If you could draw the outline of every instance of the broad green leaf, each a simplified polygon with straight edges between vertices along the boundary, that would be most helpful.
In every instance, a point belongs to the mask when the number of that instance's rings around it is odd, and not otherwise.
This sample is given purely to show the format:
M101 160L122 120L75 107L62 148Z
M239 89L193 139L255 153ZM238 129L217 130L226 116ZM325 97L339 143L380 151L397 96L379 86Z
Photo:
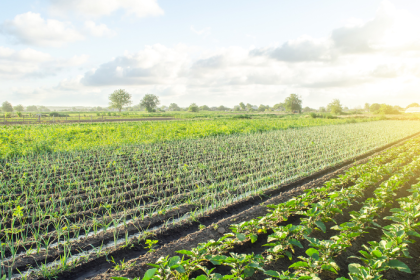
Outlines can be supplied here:
M155 268L147 270L143 278L141 279L144 280L150 280L155 274L157 272L157 268Z
M302 244L297 240L295 239L291 239L290 238L289 243L300 248L303 248Z
M250 237L251 239L251 243L255 243L257 241L258 237L256 234L252 234Z
M236 236L240 241L244 241L246 238L247 237L243 234L241 233L237 233L239 234L236 234Z
M313 248L308 248L310 249L307 249L305 253L309 256L312 257L314 255L320 256L319 255L319 251Z
M175 267L175 270L179 272L180 273L185 273L185 270L183 266L181 265L179 265Z
M360 272L360 268L361 266L362 265L353 263L348 265L348 269L350 273L354 273L358 274Z
M382 256L382 255L381 251L377 250L373 250L375 251L372 251L372 255L376 257L377 258L381 258Z
M249 277L253 275L255 271L255 269L248 267L244 270L244 275L245 277Z
M179 256L175 256L171 258L170 257L168 264L168 266L172 268L173 266L178 265L180 261L180 257Z
M316 221L315 223L319 229L320 228L324 233L326 232L326 228L325 224L321 221Z
M293 256L289 251L284 251L284 254L290 259L288 260L292 260Z
M194 255L194 253L190 251L186 250L179 250L181 251L176 251L176 253L188 255Z
M299 261L300 262L293 263L293 264L288 267L290 268L294 268L305 267L309 267L308 263L307 262Z
M408 273L411 273L411 271L408 266L404 263L398 260L397 260L393 259L395 260L390 260L388 263L389 266L400 271Z

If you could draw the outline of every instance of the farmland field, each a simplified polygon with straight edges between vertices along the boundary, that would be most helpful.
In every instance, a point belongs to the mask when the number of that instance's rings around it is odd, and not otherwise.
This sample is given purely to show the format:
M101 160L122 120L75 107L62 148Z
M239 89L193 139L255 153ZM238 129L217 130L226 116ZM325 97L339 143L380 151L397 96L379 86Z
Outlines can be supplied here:
M195 221L214 211L251 197L264 195L268 190L279 189L284 185L339 164L420 132L420 121L380 121L333 125L335 120L300 120L283 122L231 120L233 121L181 122L174 125L161 123L121 124L116 133L114 125L13 127L3 128L3 138L8 130L7 147L2 146L0 201L1 274L8 277L49 278L83 264L105 262L116 252L128 253L155 232L188 221ZM298 241L310 236L309 228L314 231L317 227L323 231L325 224L333 217L323 207L320 216L304 215L305 207L320 198L326 198L342 207L348 205L349 201L393 172L401 172L401 183L409 182L417 170L419 143L418 139L372 160L362 168L352 169L344 181L330 183L327 188L303 197L307 200L301 204L279 209L274 223L269 219L262 229L255 222L249 227L236 226L235 235L228 235L224 240L235 239L228 247L218 246L218 254L210 254L222 262L221 253L242 242L259 245L260 235L274 229L281 219L297 213L308 218L291 238ZM394 180L385 184L376 198L384 202L376 208L380 211L387 199L392 202L392 195L387 190L403 186ZM330 191L340 191L340 186L352 183L365 175L369 177L362 188L363 181L331 198ZM253 255L246 259L275 265L279 255L275 251L267 261ZM92 129L68 140L67 144L60 142L70 130ZM43 141L48 150L32 148ZM319 207L332 204L319 203ZM261 267L259 273L268 272ZM307 273L297 269L297 273Z
M180 140L185 139L194 139L212 136L243 134L292 128L306 127L367 121L371 119L301 119L288 117L286 118L233 119L200 120L196 121L142 122L78 124L58 125L40 125L0 126L0 158L5 158L55 152L80 151L99 146L113 146L118 147L122 145Z
M401 146L391 149L373 158L366 163L352 167L342 176L328 180L320 187L308 189L302 194L279 204L266 204L266 213L258 212L261 216L251 219L244 217L241 223L226 223L222 226L230 226L230 232L223 234L217 239L209 238L193 247L185 243L174 254L168 255L156 252L151 263L141 263L131 262L125 265L125 271L113 274L145 275L146 279L194 279L198 280L213 279L335 279L343 280L382 279L418 279L419 274L418 263L420 244L420 137ZM215 236L216 224L201 230L209 236ZM131 279L126 277L111 277L118 280ZM146 273L145 266L149 267Z

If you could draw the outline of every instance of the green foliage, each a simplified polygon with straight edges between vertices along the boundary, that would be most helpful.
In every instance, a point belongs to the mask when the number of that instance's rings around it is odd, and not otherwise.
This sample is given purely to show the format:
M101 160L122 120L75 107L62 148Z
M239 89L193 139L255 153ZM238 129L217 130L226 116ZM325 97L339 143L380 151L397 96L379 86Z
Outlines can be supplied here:
M270 108L267 104L267 106L261 104L258 108L259 113L260 112L263 112Z
M343 108L339 100L338 99L334 99L331 103L328 104L327 108L332 114L337 115L341 114L343 110Z
M387 114L399 114L399 111L392 106L390 105L385 104L381 104L379 110L374 113Z
M370 110L368 111L373 112L379 111L379 110L381 106L381 105L377 103L374 103L370 105Z
M286 111L291 112L298 111L300 114L302 110L302 101L297 94L291 94L290 96L285 99L284 106L286 110Z
M27 106L26 111L30 112L34 112L38 111L38 110L37 106L33 105L29 106Z
M276 118L264 119L246 119L247 117L238 117L245 119L216 120L154 122L95 123L59 125L9 126L0 127L0 158L38 153L71 151L84 150L97 147L145 143L153 143L186 139L192 139L224 135L256 133L266 131L281 130L291 128L307 127L346 123L345 119L330 120L326 119L280 119ZM106 114L111 117L111 111Z
M120 113L122 109L122 108L132 103L131 99L131 95L123 89L117 89L119 90L115 90L109 97L109 102L110 100L109 106L110 108L114 108L119 110Z
M210 110L209 106L205 105L203 105L199 107L199 110L204 111L210 111Z
M193 103L189 106L188 111L191 112L199 112L199 107L194 103Z
M146 245L148 245L144 247L149 250L147 251L149 252L154 252L156 247L157 247L158 240L153 240L147 239L145 242Z
M23 112L24 111L24 107L21 105L17 105L13 107L14 111L19 112Z
M2 111L5 112L13 112L13 108L11 104L12 103L7 102L9 101L4 101L2 104Z
M177 104L173 103L172 102L168 108L169 111L181 111L181 109Z
M151 94L146 94L143 98L140 103L140 106L145 108L149 113L152 112L154 112L156 107L160 104L159 98L155 95Z

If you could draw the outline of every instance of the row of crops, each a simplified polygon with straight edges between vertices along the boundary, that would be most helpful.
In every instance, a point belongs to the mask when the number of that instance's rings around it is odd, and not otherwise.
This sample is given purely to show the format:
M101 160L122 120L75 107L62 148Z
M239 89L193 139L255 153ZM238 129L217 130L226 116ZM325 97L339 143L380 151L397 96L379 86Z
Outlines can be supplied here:
M193 279L197 280L216 279L332 279L343 280L392 279L414 279L411 269L406 263L411 257L409 247L420 240L420 185L418 176L420 171L420 137L401 146L391 149L366 163L349 169L344 175L326 182L322 187L308 190L303 194L278 205L269 205L269 211L265 216L230 226L231 232L225 234L217 240L210 240L188 250L179 250L175 256L162 256L156 263L148 264L150 268L141 279ZM371 230L382 231L372 240L367 240L356 254L347 259L347 267L341 267L336 261L356 244ZM299 215L298 223L288 222L288 218ZM282 263L287 264L284 270L271 270L273 266L281 267ZM358 202L358 209L348 213L350 208ZM262 253L241 253L251 249ZM111 277L117 280L129 279L124 277ZM347 217L346 221L336 222L342 217ZM262 239L262 243L253 246ZM339 269L347 271L342 273Z
M50 276L72 268L78 264L94 260L118 250L137 244L155 230L187 220L195 219L211 211L264 192L352 158L420 131L420 122L388 121L312 127L243 135L237 135L162 143L143 144L113 148L99 148L69 153L58 153L3 159L0 164L0 242L1 274L10 278L28 274Z
M284 129L325 125L346 123L350 121L355 122L371 121L368 119L299 119L236 119L173 121L157 121L110 123L101 123L54 125L50 124L44 125L32 125L0 126L0 159L21 156L26 156L56 152L84 150L100 146L116 146L143 143L150 143L188 139L193 139L213 136L239 134L260 132Z

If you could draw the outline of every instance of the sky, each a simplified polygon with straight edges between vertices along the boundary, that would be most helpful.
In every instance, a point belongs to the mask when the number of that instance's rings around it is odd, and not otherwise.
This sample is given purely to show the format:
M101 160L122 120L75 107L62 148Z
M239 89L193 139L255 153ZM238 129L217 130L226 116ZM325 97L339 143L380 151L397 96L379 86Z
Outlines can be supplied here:
M14 105L77 106L108 106L108 96L116 89L124 89L132 95L133 105L138 104L144 95L149 93L159 96L162 105L173 103L185 107L191 104L214 106L224 105L232 107L242 102L257 105L273 105L282 101L293 92L302 98L304 107L319 108L338 98L345 107L356 108L367 103L385 103L404 107L414 102L420 103L420 11L420 1L414 0L383 1L369 0L295 0L291 1L279 0L199 0L20 0L0 2L0 102L9 101Z

